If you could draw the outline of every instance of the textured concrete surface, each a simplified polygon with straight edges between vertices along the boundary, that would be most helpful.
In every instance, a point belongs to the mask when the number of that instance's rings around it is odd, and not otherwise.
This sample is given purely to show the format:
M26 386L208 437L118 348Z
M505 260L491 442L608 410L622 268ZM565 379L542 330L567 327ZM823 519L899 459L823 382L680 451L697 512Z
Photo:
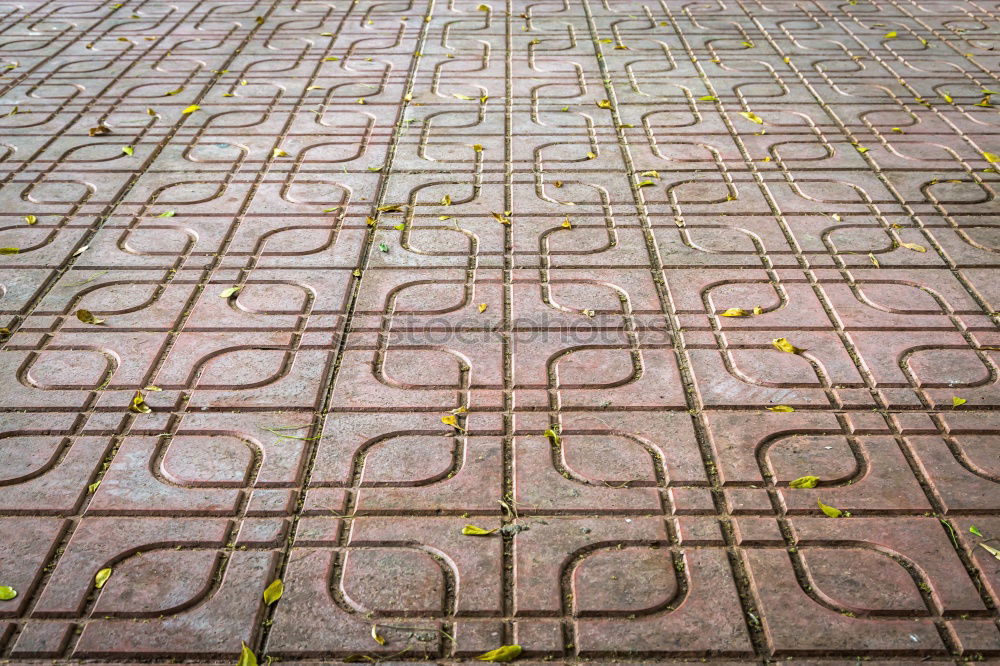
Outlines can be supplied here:
M956 0L731 0L626 2L621 0L196 0L156 1L27 0L0 5L0 327L0 587L0 658L14 662L68 660L234 663L244 640L257 655L291 661L463 660L503 645L522 645L522 660L852 663L859 659L946 663L999 655L1000 458L998 161L1000 84L1000 3ZM285 594L269 605L261 593L280 577Z

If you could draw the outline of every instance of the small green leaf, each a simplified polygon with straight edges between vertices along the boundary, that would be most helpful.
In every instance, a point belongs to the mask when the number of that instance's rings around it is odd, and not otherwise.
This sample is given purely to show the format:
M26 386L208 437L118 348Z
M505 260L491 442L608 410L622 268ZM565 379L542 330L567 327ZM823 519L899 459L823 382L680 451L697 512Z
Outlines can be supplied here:
M266 605L271 605L280 599L283 593L284 588L282 580L279 578L270 583L263 593L263 599Z
M13 588L9 586L0 586L0 601L6 601L14 599L17 595L17 591Z
M543 434L550 442L552 445L557 446L560 444L560 437L553 427L544 431Z
M125 146L121 149L124 154L131 156L134 154L134 150L132 146Z
M980 530L973 525L969 527L969 532L979 537L983 537L984 536L980 531Z
M521 645L507 645L484 653L475 657L477 660L489 662L507 662L512 661L518 657L522 651Z
M790 488L802 489L814 488L820 480L820 478L816 476L802 476L788 483Z
M258 664L256 656L250 648L244 642L242 645L241 653L238 659L236 666L257 666Z
M967 401L967 399L961 398L953 395L952 400L953 407L958 407L965 404Z
M101 481L100 480L88 485L88 493L94 493L99 487L101 483Z
M228 288L219 293L219 297L227 299L238 293L242 288L242 286L235 286Z
M112 574L112 568L103 568L97 572L94 581L95 587L98 589L102 589Z
M103 324L106 321L104 319L100 319L94 316L93 313L85 309L78 309L75 314L78 320L84 323L95 325Z
M832 518L840 518L844 513L840 510L831 506L827 505L820 501L816 501L819 507L823 513Z
M20 249L15 247L2 247L0 250L0 255L12 255L19 254Z
M172 211L165 211L159 214L157 217L164 218L169 218L175 216L175 212L171 210Z
M378 245L379 250L384 253L388 253L389 249L388 245L384 242L380 242Z

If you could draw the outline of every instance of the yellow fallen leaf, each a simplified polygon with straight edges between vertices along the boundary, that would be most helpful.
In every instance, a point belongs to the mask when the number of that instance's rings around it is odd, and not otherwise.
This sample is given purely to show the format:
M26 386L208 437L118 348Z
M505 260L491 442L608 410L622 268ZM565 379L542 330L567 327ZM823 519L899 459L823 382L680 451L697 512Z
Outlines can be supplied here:
M442 198L440 202L442 206L443 205L446 206L451 205L452 201L450 196L449 194L445 194Z
M173 96L178 94L182 92L185 88L181 87L174 90L164 93L164 96Z
M475 152L479 153L483 152L483 146L480 144L473 144L472 146Z
M373 227L377 226L378 220L375 218L370 216L366 216L366 223L369 227Z
M99 589L103 588L107 581L110 577L112 573L112 568L104 568L99 570L95 576L94 583L96 588Z
M853 146L855 147L858 152L863 154L869 151L870 149L866 147L858 145Z
M280 148L274 148L272 152L272 158L284 157L289 156L287 152Z
M450 411L451 414L463 414L468 413L468 409L464 405Z
M458 99L463 100L472 100L477 99L477 98L457 93L453 93L452 96Z
M979 543L978 545L983 548L997 559L1000 560L1000 550L997 549L984 543Z
M710 102L718 101L718 98L714 96L710 95L706 95L699 98L699 101L712 101Z
M1000 155L988 152L981 153L986 160L986 161L990 163L1000 163Z
M517 645L506 645L477 656L474 658L481 661L494 662L508 662L514 660L521 654L522 650L521 646Z
M953 103L953 98L948 94L943 92L942 97L946 102L950 104Z
M803 489L814 488L820 480L820 478L816 476L802 476L788 483L790 488Z
M798 348L789 342L786 338L782 337L782 338L773 339L772 342L773 346L779 350L784 352L797 354L806 350Z
M141 392L137 390L129 406L129 410L135 413L149 413L152 411L148 404L145 402L144 397Z
M551 428L544 431L543 434L550 442L552 445L557 446L559 445L561 440L560 437L554 428Z
M238 659L236 666L258 666L257 658L251 649L245 643L242 643L241 653Z
M605 98L597 102L597 107L604 109L611 109L612 107L611 102Z
M130 156L134 154L134 150L133 147L129 146L123 146L121 150L125 154Z
M637 187L641 188L655 185L655 182L652 180L645 180L638 183L637 182Z
M888 32L883 36L887 39L897 38L896 37L898 36L897 32L893 31Z
M495 533L498 529L488 530L469 524L468 524L463 527L461 532L463 535L480 536L489 535Z
M777 412L784 412L782 413L794 412L795 410L793 407L785 405L775 405L767 408L768 411Z
M502 224L508 225L512 224L511 223L510 219L504 215L495 212L491 212L491 215L498 221Z
M2 247L0 250L0 255L12 255L19 254L20 249L16 247Z
M489 304L485 303L480 303L478 306L478 311L481 313L485 312Z
M219 297L227 299L238 293L242 288L241 286L235 286L228 288L219 293Z
M755 306L752 311L754 315L760 315L764 312L762 307L760 306Z
M763 124L763 119L756 114L752 112L741 112L738 114L745 118L757 124Z
M594 152L590 151L589 150L587 154L585 155L588 157L586 158L591 160L596 158L596 154Z
M111 133L111 129L106 126L102 125L98 125L89 129L88 132L89 136L98 136L107 134Z
M89 310L83 309L79 309L75 312L77 319L84 323L98 325L104 323L105 319L100 319L94 316Z
M840 518L844 513L840 510L831 506L825 504L817 499L817 504L824 514L832 518Z
M263 599L266 605L271 605L280 599L283 593L284 588L282 580L279 578L271 582L263 592Z
M958 407L966 403L968 399L961 398L953 395L952 400L953 407Z
M189 114L194 112L200 109L200 105L191 105L183 109L181 113L184 114Z
M481 4L476 8L480 11L489 11L490 7L484 4Z
M93 494L99 487L101 483L101 481L100 480L88 485L88 492L89 494Z
M371 628L371 635L372 639L376 641L380 645L385 645L386 641L384 637L383 637L377 633L377 625L373 624Z
M27 215L26 217L25 215L25 220L28 225L33 225L37 223L37 217L34 215Z
M721 316L730 317L743 317L750 316L751 313L744 309L740 308L730 308L720 313Z
M563 186L563 182L558 180L557 180L553 182L553 184L556 188L560 188Z
M880 264L876 257L875 257L873 253L869 252L868 256L871 262L876 268L880 268Z
M3 585L5 586L0 586L0 601L8 601L14 599L17 595L17 591L12 587Z
M926 253L927 249L923 246L915 243L900 242L900 246L913 251L922 253Z
M561 224L562 227L566 229L572 229L572 224L568 217L568 215Z
M449 425L460 431L464 431L464 428L461 427L458 422L457 416L453 414L448 414L441 417L441 422L445 424L445 425Z

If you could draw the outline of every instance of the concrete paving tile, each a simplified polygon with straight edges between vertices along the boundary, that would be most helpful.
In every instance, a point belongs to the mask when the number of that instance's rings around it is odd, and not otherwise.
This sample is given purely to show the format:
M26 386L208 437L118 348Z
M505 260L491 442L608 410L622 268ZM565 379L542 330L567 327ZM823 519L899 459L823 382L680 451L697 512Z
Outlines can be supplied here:
M1000 135L996 7L960 0L625 2L262 0L86 3L27 0L0 12L0 585L0 662L129 665L175 662L235 664L244 642L263 663L462 662L504 645L521 645L520 663L961 663L1000 659L1000 462L1000 293L998 276ZM263 591L281 578L283 596L267 604Z

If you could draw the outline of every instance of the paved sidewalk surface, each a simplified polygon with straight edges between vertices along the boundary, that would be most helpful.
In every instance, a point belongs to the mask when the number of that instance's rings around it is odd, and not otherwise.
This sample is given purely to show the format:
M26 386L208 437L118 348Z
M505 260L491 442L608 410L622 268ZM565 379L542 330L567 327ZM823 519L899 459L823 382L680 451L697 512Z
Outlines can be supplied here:
M263 661L463 660L506 645L521 645L520 660L854 663L857 659L946 663L1000 655L1000 371L997 169L1000 163L1000 5L994 0L656 0L150 0L28 0L0 5L1 306L0 587L0 599L0 658L16 662L72 659L235 664L243 642ZM280 600L262 593L277 578L284 583Z

